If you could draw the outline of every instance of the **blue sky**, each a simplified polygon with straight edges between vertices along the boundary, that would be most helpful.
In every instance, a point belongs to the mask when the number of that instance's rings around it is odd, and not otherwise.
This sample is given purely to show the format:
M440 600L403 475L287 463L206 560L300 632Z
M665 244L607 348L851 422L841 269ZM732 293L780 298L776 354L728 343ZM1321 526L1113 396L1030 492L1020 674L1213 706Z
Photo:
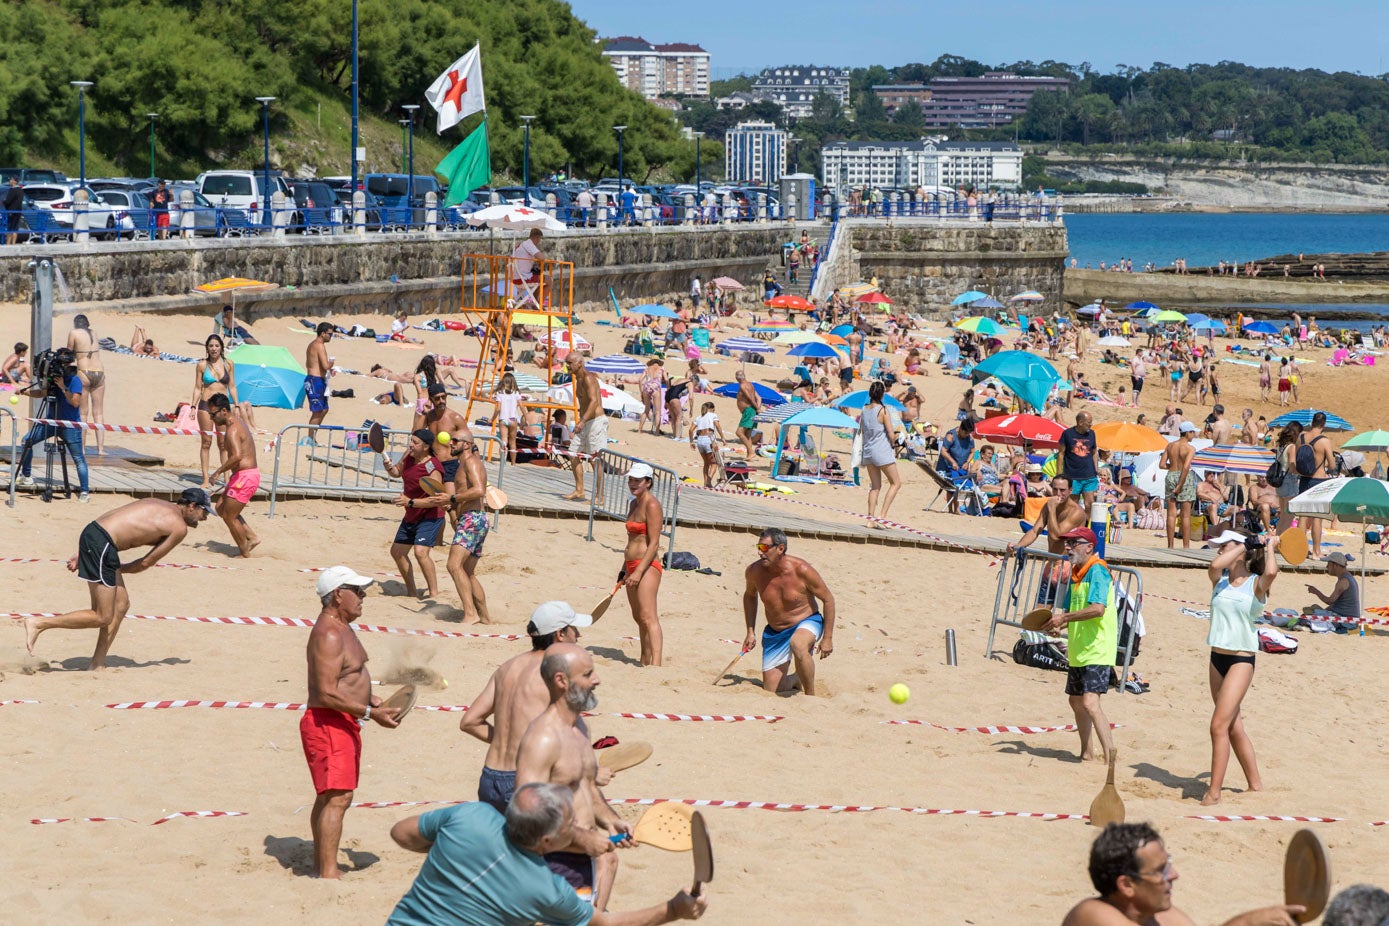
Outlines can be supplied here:
M1090 63L1100 72L1121 63L1146 67L1156 60L1179 66L1228 60L1259 66L1358 71L1367 74L1385 74L1389 67L1383 39L1389 28L1389 3L1384 0L1339 0L1318 4L1285 0L1226 0L1173 0L1148 4L1044 0L968 0L942 3L923 0L799 0L783 4L751 3L746 0L705 0L693 3L616 0L570 0L576 14L602 35L638 34L653 42L694 42L709 50L715 78L727 76L727 69L754 71L764 66L794 63L849 66L896 65L954 54L990 63L1027 59Z

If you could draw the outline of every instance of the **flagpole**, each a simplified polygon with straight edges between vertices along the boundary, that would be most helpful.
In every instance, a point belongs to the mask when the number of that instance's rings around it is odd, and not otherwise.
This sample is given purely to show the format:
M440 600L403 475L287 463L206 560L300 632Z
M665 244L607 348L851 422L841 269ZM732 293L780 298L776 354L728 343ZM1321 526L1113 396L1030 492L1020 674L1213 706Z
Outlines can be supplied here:
M358 188L359 107L359 21L358 0L352 0L351 15L351 148L350 156L351 164L351 179L350 196L354 196Z

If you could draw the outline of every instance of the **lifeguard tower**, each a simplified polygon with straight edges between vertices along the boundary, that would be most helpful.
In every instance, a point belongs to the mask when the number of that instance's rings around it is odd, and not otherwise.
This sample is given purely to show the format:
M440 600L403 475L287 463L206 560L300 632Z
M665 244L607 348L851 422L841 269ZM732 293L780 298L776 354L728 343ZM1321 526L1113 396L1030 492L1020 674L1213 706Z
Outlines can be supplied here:
M483 328L477 371L469 393L466 420L473 422L476 403L487 405L496 430L495 406L491 398L512 359L511 341L515 326L525 326L537 333L536 355L542 369L545 392L541 396L527 395L526 408L544 411L545 421L541 444L547 443L555 410L566 409L571 424L576 420L577 408L572 387L557 393L555 387L570 383L561 363L573 346L573 263L542 259L533 261L532 276L522 280L517 271L517 259L504 255L467 254L462 257L462 312L471 325ZM489 459L493 445L488 441Z

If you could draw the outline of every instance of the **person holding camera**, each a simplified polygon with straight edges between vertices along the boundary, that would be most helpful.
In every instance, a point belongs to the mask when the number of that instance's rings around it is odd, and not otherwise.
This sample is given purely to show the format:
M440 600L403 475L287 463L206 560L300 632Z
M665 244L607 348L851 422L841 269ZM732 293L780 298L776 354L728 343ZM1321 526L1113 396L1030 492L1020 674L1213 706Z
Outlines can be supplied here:
M58 421L75 423L71 425L35 423L24 439L16 486L22 488L33 488L35 483L31 475L34 447L55 434L61 438L76 466L80 488L79 502L89 502L89 475L84 453L81 420L83 385L70 350L45 351L35 359L35 381L19 394L52 400L43 407Z

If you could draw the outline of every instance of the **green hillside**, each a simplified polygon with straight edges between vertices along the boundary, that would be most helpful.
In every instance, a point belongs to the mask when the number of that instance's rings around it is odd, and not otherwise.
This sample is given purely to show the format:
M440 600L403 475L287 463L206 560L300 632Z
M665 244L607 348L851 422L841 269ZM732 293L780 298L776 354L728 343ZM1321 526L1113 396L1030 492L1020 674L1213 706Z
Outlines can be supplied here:
M87 174L149 175L149 112L157 112L156 173L184 178L214 167L258 167L263 155L259 96L276 96L271 119L271 164L296 173L347 174L350 145L350 2L337 0L27 0L0 5L0 164L56 167L75 177L78 170L78 102L70 80L91 80L87 108ZM531 138L532 177L563 169L593 177L616 173L618 141L610 126L625 123L624 164L627 176L683 179L694 174L694 150L670 115L623 88L602 57L593 31L575 18L568 4L549 0L360 0L360 133L369 169L401 169L403 104L422 103L415 132L416 171L425 173L482 118L477 115L439 137L423 92L445 67L480 41L495 179L520 176L523 136L518 115L537 115ZM709 164L721 156L721 147L705 141L703 159Z

